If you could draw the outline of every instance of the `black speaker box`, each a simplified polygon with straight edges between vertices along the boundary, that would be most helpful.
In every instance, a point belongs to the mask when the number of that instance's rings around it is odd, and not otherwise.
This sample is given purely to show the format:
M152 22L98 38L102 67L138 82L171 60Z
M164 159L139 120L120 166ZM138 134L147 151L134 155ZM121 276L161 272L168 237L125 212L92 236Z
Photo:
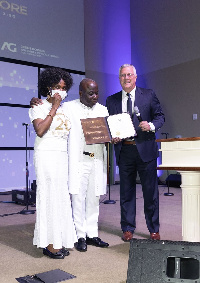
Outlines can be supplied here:
M127 279L127 283L196 283L200 283L200 243L188 242L181 241L179 242L169 241L165 241L132 239L130 243L129 259L128 266Z
M179 174L170 174L166 179L166 185L170 187L176 187L180 188L181 184L181 175Z
M27 203L27 194L26 190L12 190L12 201L13 201L17 204L22 204L26 205ZM28 194L28 204L35 204L36 202L36 191L29 191Z

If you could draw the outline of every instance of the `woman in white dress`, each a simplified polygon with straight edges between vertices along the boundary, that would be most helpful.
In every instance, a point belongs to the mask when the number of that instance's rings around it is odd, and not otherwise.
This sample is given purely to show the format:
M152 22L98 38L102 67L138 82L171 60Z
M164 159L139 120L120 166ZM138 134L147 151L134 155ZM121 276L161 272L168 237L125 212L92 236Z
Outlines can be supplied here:
M72 216L71 202L68 187L68 153L67 149L68 141L68 136L70 129L70 121L63 112L61 102L67 96L67 92L71 87L73 83L71 75L61 68L47 68L40 74L38 84L38 91L41 96L46 97L41 104L30 109L29 114L30 119L33 124L36 134L34 149L34 162L37 182L36 205L36 219L33 242L38 248L43 248L43 254L55 259L62 259L69 254L68 248L73 248L77 239Z

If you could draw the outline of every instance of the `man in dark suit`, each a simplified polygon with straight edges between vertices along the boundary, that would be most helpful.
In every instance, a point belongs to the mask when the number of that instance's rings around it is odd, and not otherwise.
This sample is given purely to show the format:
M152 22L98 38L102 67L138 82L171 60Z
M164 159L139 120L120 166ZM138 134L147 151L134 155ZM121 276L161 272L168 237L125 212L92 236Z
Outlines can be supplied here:
M162 126L165 119L159 100L153 90L141 88L136 86L136 82L137 76L135 66L128 64L124 64L119 71L119 80L123 90L110 96L106 99L106 105L110 115L126 112L130 113L136 132L136 136L133 138L128 138L124 140L120 140L119 138L113 138L113 142L115 145L115 149L116 161L119 167L120 183L120 195L121 217L121 228L123 232L122 240L129 241L132 239L134 231L136 227L136 182L137 172L138 172L142 186L144 202L144 210L147 227L150 233L150 238L154 240L160 240L159 227L159 195L158 190L157 165L158 149L157 144L155 141L155 134ZM134 111L134 106L138 107L140 113L139 114ZM129 111L126 107L130 107Z

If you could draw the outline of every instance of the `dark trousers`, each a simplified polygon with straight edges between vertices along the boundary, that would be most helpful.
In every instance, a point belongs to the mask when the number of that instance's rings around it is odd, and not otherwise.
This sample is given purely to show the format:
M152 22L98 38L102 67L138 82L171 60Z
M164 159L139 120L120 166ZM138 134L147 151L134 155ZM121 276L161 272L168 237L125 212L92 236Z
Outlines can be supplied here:
M138 172L140 179L142 187L144 202L144 211L147 227L150 233L159 232L159 200L157 172L156 168L157 166L157 161L156 159L146 163L142 161L139 155L136 145L123 145L120 154L119 166L120 182L120 195L121 217L121 227L122 231L129 231L134 232L136 225L136 182L137 172Z

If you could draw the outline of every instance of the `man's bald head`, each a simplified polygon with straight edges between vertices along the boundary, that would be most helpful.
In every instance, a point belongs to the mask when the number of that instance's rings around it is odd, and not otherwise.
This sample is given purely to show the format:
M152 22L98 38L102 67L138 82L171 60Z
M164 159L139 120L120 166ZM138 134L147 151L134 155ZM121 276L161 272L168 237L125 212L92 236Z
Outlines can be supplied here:
M93 80L89 78L85 78L80 82L79 89L80 101L85 105L91 108L92 107L97 103L99 95L98 94L98 87L97 83Z

